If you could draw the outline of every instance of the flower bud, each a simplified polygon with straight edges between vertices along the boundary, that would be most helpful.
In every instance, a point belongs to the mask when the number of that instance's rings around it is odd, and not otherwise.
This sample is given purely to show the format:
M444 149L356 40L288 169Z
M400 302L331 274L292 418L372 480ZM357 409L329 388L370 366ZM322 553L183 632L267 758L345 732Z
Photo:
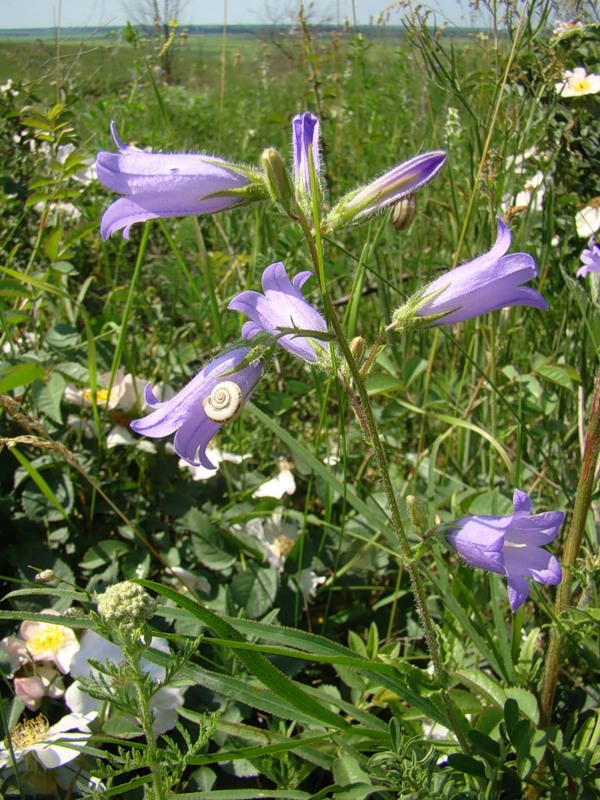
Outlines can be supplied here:
M53 570L49 569L45 569L34 576L34 581L37 583L47 583L52 581L56 579L56 575Z
M97 597L97 607L98 613L107 623L115 625L122 629L132 631L142 626L146 621L152 617L156 609L157 601L153 598L140 586L129 581L124 581L107 588L105 592Z
M278 151L273 148L267 148L262 154L260 159L264 172L265 181L271 198L289 214L293 212L295 205L295 195L294 188L282 158Z
M415 157L398 165L379 178L366 185L350 192L338 201L325 220L325 230L343 228L366 221L374 214L378 213L411 195L430 182L441 169L446 159L446 154L441 151L432 151Z
M353 338L349 344L349 349L354 359L357 363L361 362L364 355L366 344L364 338L359 336Z

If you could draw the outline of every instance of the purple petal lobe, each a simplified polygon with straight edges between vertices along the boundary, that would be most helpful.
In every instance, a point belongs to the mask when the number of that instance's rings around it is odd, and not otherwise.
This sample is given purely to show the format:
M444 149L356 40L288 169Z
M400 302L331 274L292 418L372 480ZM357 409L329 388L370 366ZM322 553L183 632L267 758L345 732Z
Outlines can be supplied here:
M457 527L450 530L446 537L449 542L469 565L505 575L502 551L506 525L506 519L502 517L473 516L462 518L456 523Z
M154 410L147 417L132 421L131 428L136 432L152 438L162 438L176 431L174 442L175 450L181 458L196 466L201 465L209 469L215 469L206 455L206 449L211 439L227 420L218 421L207 415L205 404L211 397L214 390L223 386L225 382L232 382L238 387L242 406L249 399L262 372L261 363L254 363L237 369L249 352L249 348L242 347L223 354L211 362L178 393L166 402L158 402L150 386L145 387L145 400ZM240 411L237 406L228 418L232 418Z
M539 292L523 284L537 276L537 270L534 259L528 254L520 253L505 255L511 240L508 229L502 220L498 220L498 238L489 252L444 274L427 286L423 293L424 299L417 311L418 316L424 317L445 314L432 324L451 324L463 321L488 312L515 305L524 305L547 310L548 303Z
M281 329L296 328L303 331L325 332L327 329L325 321L321 314L308 303L301 294L300 289L311 273L307 272L298 273L291 283L283 263L277 262L264 269L262 280L263 294L249 290L243 291L232 299L228 307L244 314L249 318L251 324L245 323L242 333L244 337L250 337L262 331L276 337L279 344L293 354L302 359L311 362L317 361L319 356L317 350L322 348L318 341L299 334L289 333L281 335Z
M513 495L513 517L522 516L527 516L531 513L532 507L532 501L526 493L519 489L515 489Z
M124 237L128 238L130 225L153 218L208 214L224 210L250 199L259 199L264 186L247 170L222 159L203 154L149 153L134 147L128 147L119 137L112 122L111 131L119 152L100 151L96 157L97 178L108 188L124 196L107 208L102 220L101 232L104 239L117 230L124 229Z
M519 608L527 599L529 595L529 587L527 581L523 575L513 575L508 577L508 596L512 611L515 613Z
M316 175L320 174L320 156L319 152L320 136L320 124L318 118L308 111L294 117L292 121L292 139L294 174L296 183L300 185L305 194L311 196L310 180L309 159L308 153L310 148L312 152L313 163Z
M588 240L588 248L583 251L581 255L581 261L583 262L583 266L577 271L577 277L584 277L591 272L600 272L600 244L596 243L594 235Z
M556 537L565 517L563 512L547 512L531 516L532 504L527 494L518 489L513 493L514 514L505 517L479 516L464 517L456 522L446 536L447 540L470 565L507 575L510 606L515 612L525 601L529 595L528 578L547 585L556 585L562 580L562 570L556 557L542 548Z

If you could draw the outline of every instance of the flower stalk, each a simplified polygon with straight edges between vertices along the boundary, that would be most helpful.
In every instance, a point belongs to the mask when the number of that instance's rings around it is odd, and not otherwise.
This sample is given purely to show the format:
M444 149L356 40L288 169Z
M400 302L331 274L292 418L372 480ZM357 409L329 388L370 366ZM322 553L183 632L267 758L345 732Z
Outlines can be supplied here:
M567 533L562 561L563 571L563 579L558 588L555 603L555 624L551 630L540 700L542 725L546 727L550 724L559 671L562 661L565 636L565 632L560 622L560 617L570 602L574 576L574 569L580 552L593 490L596 480L596 473L600 449L600 371L598 372L586 433L582 464L575 499L572 518Z
M345 335L328 292L324 274L323 246L319 221L319 211L313 186L313 203L314 237L312 236L309 223L302 215L299 220L306 238L322 292L328 319L336 335L337 342L346 362L359 402L361 413L355 412L367 444L373 453L389 506L391 527L399 546L402 561L408 573L418 614L423 626L427 646L450 725L463 751L467 754L471 749L458 715L449 695L447 674L443 666L434 624L429 612L425 591L408 537L404 527L393 484L389 471L387 457L377 426L365 382ZM311 183L316 183L316 177L311 163Z

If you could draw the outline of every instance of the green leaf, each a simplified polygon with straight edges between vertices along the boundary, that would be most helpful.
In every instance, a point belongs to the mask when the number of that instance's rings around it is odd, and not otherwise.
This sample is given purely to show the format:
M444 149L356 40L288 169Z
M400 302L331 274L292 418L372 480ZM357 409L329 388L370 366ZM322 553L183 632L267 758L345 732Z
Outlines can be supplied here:
M6 393L17 387L26 387L38 380L43 380L45 373L43 365L33 362L27 362L4 368L0 374L0 393Z
M337 784L344 785L361 784L370 784L369 775L361 768L357 759L353 756L348 754L343 756L345 757L334 759L332 766L333 777Z
M176 530L190 533L192 546L195 554L201 563L216 571L220 571L228 568L236 562L238 554L212 522L209 516L196 508L192 508L183 516L176 521L175 526Z
M484 696L502 708L504 707L507 697L505 692L498 682L479 669L470 668L457 671L453 673L453 677L464 683Z
M280 584L280 575L273 567L262 567L250 561L246 566L245 571L237 575L231 583L230 588L231 596L234 602L239 608L244 609L245 613L249 618L253 619L263 616L273 606Z
M393 393L403 391L404 387L402 383L396 378L390 375L382 374L370 374L366 381L367 390L370 396L385 393Z
M236 655L253 675L274 693L305 714L313 717L315 721L340 730L351 732L352 728L346 720L313 698L298 684L292 681L263 656L255 652L237 650ZM221 638L233 642L246 642L245 638L223 619L214 614L211 610L178 593L169 587L149 581L139 581L143 586L168 598L176 605L186 609Z
M130 547L126 542L117 540L105 540L100 542L88 549L79 565L82 569L95 570L118 559L123 555L129 552Z
M528 717L536 727L539 722L539 711L537 699L533 694L519 687L508 687L505 691L507 698L512 698L517 701L521 713Z
M81 340L79 332L74 328L67 324L59 323L52 328L48 333L46 339L48 346L56 350L61 350L67 348L75 348L81 344Z
M484 755L491 756L496 759L500 757L500 745L493 739L491 737L476 730L471 730L467 732L469 738L473 744L476 751Z
M53 372L46 382L39 380L35 381L32 388L33 401L37 409L40 413L44 414L57 423L62 424L61 403L64 392L66 381L63 376L56 372Z
M428 696L433 689L428 673L401 659L394 658L392 664L384 663L380 658L371 661L364 657L358 657L351 650L336 642L301 630L244 619L225 617L226 621L241 633L254 639L259 639L261 643L256 645L245 644L245 648L287 657L333 664L337 669L347 667L358 673L362 687L367 676L402 699L407 705L407 716L420 714L448 727L448 722L438 698ZM168 618L173 617L178 620L189 616L185 609L162 608L158 610L158 614ZM275 642L286 646L274 647L267 642ZM240 645L231 644L237 650Z
M517 701L512 698L508 698L505 703L504 708L504 716L507 732L512 742L512 732L514 731L519 720L519 710Z
M460 753L453 753L448 756L448 763L450 767L466 774L481 778L485 778L485 767L480 761L468 755Z
M536 371L541 376L566 389L573 389L573 384L571 375L566 368L552 364L539 367Z
M74 503L74 492L72 483L67 473L49 473L47 480L40 473L17 448L12 448L11 452L24 468L31 480L26 482L21 497L23 509L30 519L55 521L63 518L68 520Z

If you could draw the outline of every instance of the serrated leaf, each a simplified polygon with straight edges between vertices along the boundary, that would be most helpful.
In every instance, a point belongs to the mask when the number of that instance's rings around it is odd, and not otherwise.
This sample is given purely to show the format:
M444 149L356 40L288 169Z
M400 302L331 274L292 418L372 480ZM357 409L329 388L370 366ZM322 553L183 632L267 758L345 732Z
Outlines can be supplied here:
M105 540L98 543L87 550L79 566L85 569L94 570L119 558L130 551L130 547L126 542L118 540Z
M236 562L238 555L214 525L209 517L197 508L193 508L176 522L175 526L178 531L184 531L190 533L192 545L197 558L205 565L210 568L218 571L229 568Z
M36 407L40 413L44 414L57 423L62 424L61 402L66 385L65 379L59 373L55 372L49 376L47 381L36 380L33 384L32 390L33 400Z
M573 383L571 377L565 368L557 365L545 365L540 367L536 370L538 374L558 385L568 389L573 389Z
M66 473L51 473L43 477L35 470L31 476L31 480L27 482L21 496L23 509L28 517L33 520L44 520L55 521L63 518L67 519L74 503L74 492L72 482Z
M273 567L262 567L249 561L244 572L237 575L231 583L230 590L233 601L244 610L247 617L254 619L261 617L273 606L280 584L280 575Z
M469 668L470 669L459 670L453 673L453 675L468 686L477 691L503 709L507 698L505 691L498 682L480 670Z
M235 655L259 681L288 704L302 713L328 726L350 733L352 729L351 725L342 717L323 705L300 685L287 678L281 671L259 653L238 648ZM179 594L169 587L150 581L139 581L143 586L168 598L177 606L186 610L211 629L220 638L235 643L246 644L248 640L232 626L209 609L200 605L184 595Z

